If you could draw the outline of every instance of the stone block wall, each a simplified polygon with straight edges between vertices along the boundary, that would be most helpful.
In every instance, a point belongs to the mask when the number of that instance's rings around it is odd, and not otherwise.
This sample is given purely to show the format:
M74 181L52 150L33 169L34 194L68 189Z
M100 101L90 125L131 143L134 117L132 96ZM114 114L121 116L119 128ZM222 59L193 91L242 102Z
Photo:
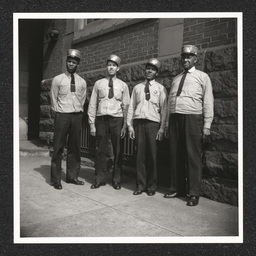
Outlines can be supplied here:
M212 82L215 101L214 108L215 115L211 131L211 136L204 144L202 194L207 197L220 202L237 205L238 201L238 118L237 91L237 50L235 42L236 38L235 27L235 19L184 19L184 43L196 44L199 48L208 48L206 52L202 49L199 53L199 60L197 64L197 68L206 72L210 77ZM115 42L120 41L120 45L125 44L124 39L126 43L125 49L129 44L133 44L132 49L136 48L138 51L137 55L129 50L125 52L120 48L115 48L115 53L119 55L122 59L122 66L119 72L118 77L127 83L131 93L134 85L144 80L144 69L146 61L151 57L156 56L156 53L149 50L143 51L144 47L139 43L145 35L141 31L146 31L144 27L148 27L148 35L157 38L157 30L158 24L157 20L145 20L145 21L110 34L106 34L96 40L96 38L77 44L76 47L82 50L84 56L79 68L79 74L87 81L88 87L88 102L95 81L106 75L105 64L105 60L108 54L107 50L112 44L112 38ZM49 142L52 138L53 134L53 128L54 114L51 110L49 93L52 77L48 76L41 84L41 100L40 138ZM169 90L173 78L182 71L180 64L180 55L161 57L162 67L157 80ZM164 181L163 185L168 186L168 178L169 174L168 161L168 141L166 140L158 146L160 146L158 157L159 161L159 176ZM153 47L157 49L157 40L152 39ZM221 38L225 34L228 40ZM191 37L194 35L198 35L198 37ZM98 54L97 59L94 54ZM220 36L217 41L217 35ZM94 62L98 59L98 63ZM200 41L204 39L208 40Z

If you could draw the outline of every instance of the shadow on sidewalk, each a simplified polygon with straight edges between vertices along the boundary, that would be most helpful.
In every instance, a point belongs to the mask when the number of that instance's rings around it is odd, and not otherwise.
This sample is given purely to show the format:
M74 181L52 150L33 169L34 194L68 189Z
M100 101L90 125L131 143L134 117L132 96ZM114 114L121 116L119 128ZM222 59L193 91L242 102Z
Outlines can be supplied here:
M51 166L49 165L40 165L42 166L38 168L34 168L34 170L41 174L47 184L51 185L50 177L51 175ZM66 179L66 175L63 169L62 168L61 175L61 179L65 181Z

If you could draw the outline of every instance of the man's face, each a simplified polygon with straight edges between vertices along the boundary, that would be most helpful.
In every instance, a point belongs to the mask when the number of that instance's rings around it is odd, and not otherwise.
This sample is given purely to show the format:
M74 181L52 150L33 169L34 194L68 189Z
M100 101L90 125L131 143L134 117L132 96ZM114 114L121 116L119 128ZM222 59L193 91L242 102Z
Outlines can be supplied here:
M197 56L196 55L188 54L182 54L181 58L181 62L182 66L185 70L189 70L190 68L194 67L197 60Z
M158 72L157 68L149 64L147 64L146 67L145 72L145 76L147 80L154 80L156 77L158 73Z
M107 64L107 69L108 75L112 77L116 75L116 74L119 69L118 65L114 62L110 61L108 61Z
M66 61L66 67L68 72L71 73L75 73L79 64L79 62L76 58L68 57Z

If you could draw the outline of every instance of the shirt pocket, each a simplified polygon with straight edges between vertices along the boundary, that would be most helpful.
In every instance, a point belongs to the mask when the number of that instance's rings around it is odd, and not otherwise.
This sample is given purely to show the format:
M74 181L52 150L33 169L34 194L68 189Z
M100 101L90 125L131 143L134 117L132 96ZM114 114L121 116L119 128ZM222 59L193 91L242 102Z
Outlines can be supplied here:
M142 101L142 97L146 97L142 94L143 93L139 91L135 91L135 93L136 103L140 103Z
M114 96L116 99L121 101L123 98L123 89L122 88L114 87Z
M190 84L185 87L184 90L189 93L194 93L198 92L199 88L200 90L200 85L196 83L192 83L194 84Z
M59 94L62 96L63 96L67 95L70 89L70 86L64 85L65 84L60 84L59 90Z
M160 92L157 90L152 90L150 93L150 99L149 100L153 103L158 105L159 103Z
M106 97L106 92L105 88L99 88L98 91L99 99L102 99Z

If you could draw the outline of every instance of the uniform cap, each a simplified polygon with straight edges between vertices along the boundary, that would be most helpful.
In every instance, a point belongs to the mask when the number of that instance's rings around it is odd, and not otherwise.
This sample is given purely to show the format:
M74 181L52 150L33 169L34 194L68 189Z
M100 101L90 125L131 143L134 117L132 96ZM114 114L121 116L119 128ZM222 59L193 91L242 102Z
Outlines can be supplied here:
M68 57L78 58L80 61L81 57L81 52L79 50L75 49L68 49L67 52L67 57Z
M192 45L184 45L181 49L181 55L184 54L190 54L197 55L198 51L198 48L196 46Z
M161 62L154 58L151 58L151 60L150 58L146 64L146 66L149 65L151 65L157 68L158 72L160 70L161 66Z
M114 54L110 55L110 56L107 60L107 61L111 61L115 62L119 67L121 63L121 59L116 55L112 55Z

